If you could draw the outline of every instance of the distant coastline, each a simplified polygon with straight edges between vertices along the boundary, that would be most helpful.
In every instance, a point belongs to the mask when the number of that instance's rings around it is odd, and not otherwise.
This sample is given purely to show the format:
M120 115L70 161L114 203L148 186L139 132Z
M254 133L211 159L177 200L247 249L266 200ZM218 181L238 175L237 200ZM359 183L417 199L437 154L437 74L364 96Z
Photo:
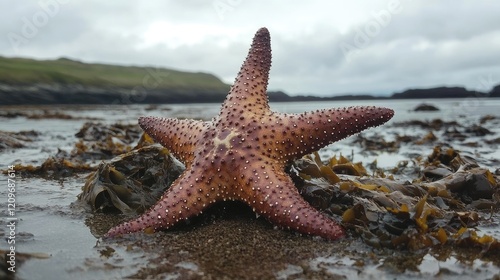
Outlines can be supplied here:
M210 103L218 103L223 101L230 87L212 74L204 73L191 73L162 68L108 65L102 64L89 64L65 58L43 61L20 58L8 58L0 57L0 105L99 104L149 104ZM496 85L490 92L471 91L461 87L439 87L423 89L410 89L384 97L367 94L361 95L341 95L326 97L307 95L291 96L284 92L280 91L269 92L270 102L324 101L343 100L403 99L471 98L479 98L500 97L500 85Z
M324 101L337 100L361 100L384 99L428 99L451 98L472 98L470 97L479 98L500 97L500 85L497 85L489 92L470 91L462 87L440 87L421 89L410 89L397 93L395 93L389 96L378 96L366 94L362 95L342 95L327 97L322 97L307 95L309 96L289 96L283 92L269 92L269 97L271 101L279 102L296 101L319 101L326 100Z

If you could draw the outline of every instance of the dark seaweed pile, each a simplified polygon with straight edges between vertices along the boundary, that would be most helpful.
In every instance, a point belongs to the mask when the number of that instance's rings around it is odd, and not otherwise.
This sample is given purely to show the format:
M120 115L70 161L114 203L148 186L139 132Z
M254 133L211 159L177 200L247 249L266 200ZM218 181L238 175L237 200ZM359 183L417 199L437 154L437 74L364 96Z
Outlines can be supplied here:
M421 162L422 170L412 182L395 179L394 174L387 174L378 170L375 175L369 176L361 164L353 164L344 157L330 159L327 163L320 162L318 155L309 156L295 162L291 168L296 183L301 192L310 203L328 213L342 215L342 222L345 227L351 229L352 236L359 236L368 244L377 248L387 248L416 250L429 247L448 244L468 246L473 245L488 253L496 253L500 246L499 241L488 235L480 235L473 229L480 224L488 226L498 226L498 220L493 218L493 213L497 213L500 202L499 178L488 170L477 166L471 159L465 160L453 149L443 150L439 147L435 147L432 153ZM389 171L396 174L402 166Z

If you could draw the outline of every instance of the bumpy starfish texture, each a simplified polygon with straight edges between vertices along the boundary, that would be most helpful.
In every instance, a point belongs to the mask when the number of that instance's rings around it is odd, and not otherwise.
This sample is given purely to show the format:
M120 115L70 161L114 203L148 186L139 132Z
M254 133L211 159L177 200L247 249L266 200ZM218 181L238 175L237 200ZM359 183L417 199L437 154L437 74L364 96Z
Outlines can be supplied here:
M266 90L271 62L270 36L267 29L262 28L256 33L248 55L224 103L218 116L209 122L152 117L141 117L138 124L157 141L167 148L186 165L186 171L174 182L153 207L137 218L119 225L109 230L107 237L136 232L149 228L156 230L169 228L179 222L199 214L209 206L219 201L232 200L242 201L252 207L254 211L280 227L291 229L301 233L320 236L329 239L336 239L344 236L344 230L332 220L309 205L301 196L290 178L284 171L287 163L319 149L333 142L354 134L367 128L380 125L392 118L394 112L390 109L371 106L321 110L299 114L286 114L270 111Z

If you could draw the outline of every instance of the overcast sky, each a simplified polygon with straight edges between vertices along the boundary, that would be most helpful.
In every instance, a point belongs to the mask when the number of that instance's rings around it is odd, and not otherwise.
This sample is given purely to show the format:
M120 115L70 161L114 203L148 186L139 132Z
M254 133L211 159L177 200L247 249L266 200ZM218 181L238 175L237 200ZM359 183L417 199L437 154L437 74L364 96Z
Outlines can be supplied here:
M66 0L16 1L0 0L0 56L17 56L44 59L53 59L63 56L87 62L98 62L125 65L144 65L213 73L227 83L232 83L246 55L255 31L263 25L270 30L273 50L273 64L270 75L269 90L282 90L292 95L299 94L332 95L369 93L386 94L416 87L421 88L439 86L464 86L470 89L489 91L493 85L500 84L500 0L474 1L458 0L436 1L386 0L334 1L192 0L174 1L160 0L138 1Z

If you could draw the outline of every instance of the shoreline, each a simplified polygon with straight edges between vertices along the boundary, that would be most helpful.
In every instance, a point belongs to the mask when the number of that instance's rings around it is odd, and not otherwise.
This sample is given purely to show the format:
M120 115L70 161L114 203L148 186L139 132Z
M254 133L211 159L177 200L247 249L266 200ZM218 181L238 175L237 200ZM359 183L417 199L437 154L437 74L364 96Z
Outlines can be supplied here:
M209 103L221 103L225 98L227 91L199 88L160 88L148 89L126 88L110 86L104 87L75 84L44 84L10 85L0 83L0 105L7 105L87 105L121 105L144 104L172 104ZM356 95L352 94L331 96L297 95L292 96L280 91L269 92L269 102L308 102L323 101L398 100L416 99L425 100L435 100L453 98L475 98L484 99L500 97L500 84L488 92L483 92L468 90L462 87L441 87L421 89L410 89L387 96L364 94Z

